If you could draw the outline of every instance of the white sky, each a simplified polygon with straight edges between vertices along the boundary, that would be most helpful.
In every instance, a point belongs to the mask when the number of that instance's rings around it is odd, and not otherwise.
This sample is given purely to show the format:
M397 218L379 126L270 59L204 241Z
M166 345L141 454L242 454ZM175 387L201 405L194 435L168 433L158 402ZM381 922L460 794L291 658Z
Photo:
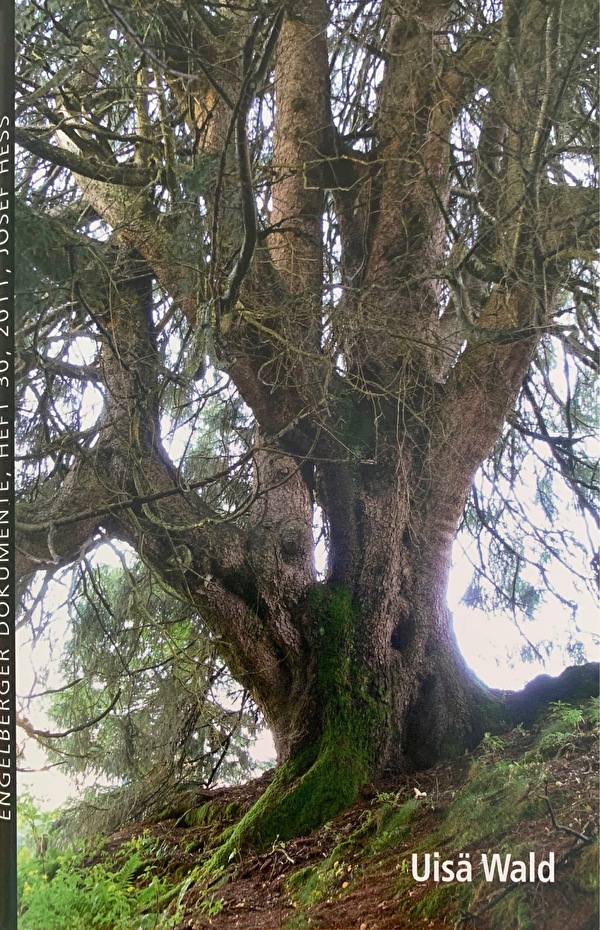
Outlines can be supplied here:
M470 580L471 569L456 545L456 562L450 578L448 601L453 614L457 639L467 663L489 687L517 690L537 675L543 673L557 675L570 663L560 647L565 642L566 632L572 622L567 610L555 606L539 610L534 620L527 622L525 630L530 641L552 640L557 646L542 666L540 662L522 662L519 653L524 641L509 615L468 608L459 601ZM20 790L28 789L45 809L54 809L76 794L77 786L73 779L65 776L56 768L44 769L46 762L43 751L32 741L27 742L26 767L36 769L33 773L20 773ZM32 651L30 643L22 643L19 652L19 693L28 693L33 683L36 669L42 669L49 660L48 647L41 642ZM588 647L588 659L598 659L598 613L590 597L589 604L581 604L578 616L579 636ZM259 739L253 753L258 762L275 758L271 734L265 733ZM48 721L41 717L33 722L39 727L48 727ZM49 683L56 687L58 678ZM57 625L61 611L57 610Z
M508 612L490 612L466 606L460 601L472 577L472 567L457 541L454 550L454 563L448 591L448 604L453 614L455 629L460 648L468 664L489 687L516 690L541 673L556 675L572 662L564 649L574 622L568 610L552 598L550 605L538 607L534 620L523 621L523 631L532 643L551 642L555 646L543 662L523 662L520 652L526 642ZM47 763L43 751L29 739L24 766L38 771L20 774L21 789L27 788L48 809L56 808L77 790L74 779L65 777L56 767L44 770ZM594 600L573 588L569 573L559 567L552 581L565 597L578 604L577 636L585 645L589 661L598 658L599 617ZM24 631L19 652L19 694L30 693L37 672L53 665L46 642L41 640L35 649L27 642L28 632ZM173 461L178 462L187 449L189 425L173 430L170 422L165 419L163 441ZM53 593L55 614L52 634L59 648L67 633L64 604L69 592L64 586L55 586ZM254 754L258 762L275 758L271 734L265 733L258 740ZM575 538L583 538L584 525L579 515L563 501L564 507L561 516L568 521ZM121 565L110 546L100 546L92 559L105 564ZM525 470L521 476L523 490L535 486L535 474ZM86 400L86 413L93 421L98 413L91 401L98 403L99 397ZM41 714L31 720L39 728L53 728L52 724ZM317 567L325 565L326 556L321 541L316 550ZM63 683L57 673L52 673L46 687L56 687ZM40 692L44 688L36 683L35 690ZM562 382L558 376L557 391ZM534 507L532 496L528 506Z

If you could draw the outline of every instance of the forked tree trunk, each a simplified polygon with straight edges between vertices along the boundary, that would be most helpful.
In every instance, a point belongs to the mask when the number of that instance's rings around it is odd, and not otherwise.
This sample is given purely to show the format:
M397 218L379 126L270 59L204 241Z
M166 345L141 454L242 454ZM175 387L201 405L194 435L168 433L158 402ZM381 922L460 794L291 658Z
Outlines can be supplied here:
M274 782L211 865L223 864L232 851L250 842L261 844L303 833L329 819L354 799L359 788L373 778L425 768L474 746L487 729L498 725L503 707L467 667L458 650L446 601L452 534L440 532L439 522L427 519L426 501L421 499L422 511L410 503L419 497L414 488L410 495L397 470L371 465L368 481L364 475L367 465L354 473L354 494L346 495L345 520L330 519L331 564L329 581L310 587L291 615L295 628L302 631L303 646L294 661L290 655L281 658L288 665L289 691L268 693L261 702L275 738L280 763ZM289 623L289 608L281 604L281 626Z
M353 585L335 580L313 589L298 609L297 626L305 631L307 646L296 667L291 667L293 700L267 702L265 710L275 738L280 761L286 761L319 739L327 729L332 709L342 704L348 709L347 719L336 718L338 742L347 742L350 754L366 753L370 776L422 768L471 746L481 737L495 700L467 667L458 649L446 600L451 541L425 540L417 543L401 538L411 535L390 523L388 534L379 533L377 526L371 528L373 550L377 551L377 563L367 563L368 551L364 550L364 565Z
M108 182L87 158L92 139L58 135L58 164L68 164L89 208L114 229L111 246L89 265L79 259L78 296L105 338L100 367L107 403L95 443L87 444L61 483L20 508L19 575L75 561L100 532L128 541L173 594L195 607L235 677L252 692L273 731L281 764L272 785L215 858L219 865L245 843L290 837L322 823L353 799L359 786L377 775L421 768L471 747L504 710L467 668L455 642L446 596L453 538L474 474L494 446L517 397L541 333L549 332L560 281L559 255L570 277L573 242L587 243L587 222L575 235L571 206L549 237L541 205L546 184L547 108L553 83L551 61L560 62L560 31L551 5L536 1L475 42L450 43L448 3L413 0L391 6L372 90L377 99L363 127L374 140L368 156L335 126L327 32L335 4L311 0L283 5L268 23L240 16L229 36L239 54L221 46L198 17L185 50L167 40L163 55L174 69L167 77L207 165L223 148L215 194L209 287L199 286L206 273L206 220L180 220L146 189ZM152 308L154 279L185 316L200 350L227 373L257 423L256 443L239 462L253 471L255 492L234 518L185 484L160 443L165 374ZM456 188L451 143L459 115L474 99L485 113L466 202L486 206L464 233L450 195ZM261 95L275 44L272 162L266 176L270 215L258 208L250 171L255 135L244 122L253 92ZM323 274L324 214L329 201L339 233L341 296L331 303L332 276ZM317 504L329 533L327 582L317 583L311 520ZM179 124L168 145L162 118L155 138L172 174L170 149L181 152ZM190 82L177 79L195 45L204 63ZM221 63L215 72L227 95L217 103L214 81L198 77L206 62ZM245 489L246 475L232 463L221 478ZM141 114L140 139L154 118L150 104ZM157 183L154 149L147 166ZM59 123L72 103L65 93ZM208 182L202 200L214 195Z

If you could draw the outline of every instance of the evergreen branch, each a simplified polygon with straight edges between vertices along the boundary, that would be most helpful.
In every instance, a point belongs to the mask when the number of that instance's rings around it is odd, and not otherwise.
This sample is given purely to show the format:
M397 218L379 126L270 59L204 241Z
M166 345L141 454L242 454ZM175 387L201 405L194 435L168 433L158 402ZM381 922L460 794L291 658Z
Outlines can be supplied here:
M107 0L102 0L103 5L113 18L117 21L139 49L166 75L185 79L190 84L198 80L198 75L187 73L171 67L147 46L139 37L126 18ZM200 59L199 64L202 72L219 95L229 108L233 110L233 103L225 90L205 64Z
M83 157L74 152L48 142L43 139L38 134L16 126L15 131L15 138L18 144L33 154L53 164L67 169L76 174L97 181L130 187L145 187L158 180L156 169L142 168L132 164L102 163L93 157Z
M61 732L54 732L38 729L34 727L29 720L21 715L17 715L17 723L30 737L42 739L63 739L75 733L80 732L95 725L105 718L113 709L122 695L121 689L119 689L108 707L100 714L96 717L81 724L70 728Z

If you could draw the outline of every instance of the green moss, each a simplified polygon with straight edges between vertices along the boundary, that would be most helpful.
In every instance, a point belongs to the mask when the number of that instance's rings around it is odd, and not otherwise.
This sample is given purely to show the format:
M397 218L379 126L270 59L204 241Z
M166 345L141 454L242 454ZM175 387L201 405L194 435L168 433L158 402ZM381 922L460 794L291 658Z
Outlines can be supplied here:
M216 816L216 806L209 802L197 808L192 808L186 811L182 818L185 825L190 827L205 826L212 822Z
M211 826L217 829L225 822L229 822L239 819L244 812L245 808L243 804L238 801L233 801L226 805L214 800L205 803L196 808L191 808L185 811L183 815L180 815L180 822L189 827L196 827Z
M344 884L352 882L357 864L369 857L406 841L411 831L412 824L417 820L422 809L418 801L411 799L399 805L393 796L385 795L379 798L379 804L370 811L356 831L337 844L327 859L317 865L309 866L294 873L287 882L287 889L298 908L312 906L325 898L344 890Z
M410 836L412 825L422 813L422 806L418 800L412 798L400 805L393 801L385 800L375 813L376 834L367 847L367 852L371 854L380 852L407 840Z
M224 811L224 819L232 820L240 816L243 810L243 805L239 802L232 802L228 804Z
M287 884L287 889L291 896L295 906L301 909L309 908L315 905L325 898L331 896L342 883L338 876L339 862L329 857L326 861L316 866L307 867L294 874Z
M489 923L492 930L505 930L509 926L515 930L536 930L536 925L532 918L530 901L527 888L518 888L499 901L490 912Z
M436 885L413 905L407 908L408 912L411 916L426 919L434 918L451 905L454 909L460 907L466 910L469 904L472 892L469 884L463 883L454 883L456 884Z
M598 840L589 844L579 855L575 861L571 880L574 886L585 893L594 894L597 898L599 893L598 880L598 876L600 869L600 855Z
M360 624L348 593L344 588L321 585L314 589L311 598L319 643L318 686L323 713L321 733L307 749L279 769L267 790L229 835L207 864L208 872L224 868L248 846L263 850L270 843L308 833L330 819L352 803L360 786L368 779L373 760L373 737L382 713L370 694L366 677L355 660L353 644Z
M318 634L321 640L319 650L318 685L324 708L325 737L334 738L347 732L354 740L354 749L367 763L372 761L368 737L370 731L383 717L382 707L373 699L371 684L366 673L356 660L356 640L360 633L360 619L353 605L349 592L341 586L332 587L321 585L315 587L311 595L311 601L318 625Z
M301 909L312 906L324 899L343 892L353 882L356 861L360 856L355 850L351 840L347 840L337 845L327 859L317 865L304 868L297 871L289 878L286 884L286 889L293 899L295 906Z
M320 877L324 869L329 862L329 858L325 863L320 864L317 866L308 866L298 870L286 881L286 889L293 899L295 904L305 907L315 902L316 889L318 888Z

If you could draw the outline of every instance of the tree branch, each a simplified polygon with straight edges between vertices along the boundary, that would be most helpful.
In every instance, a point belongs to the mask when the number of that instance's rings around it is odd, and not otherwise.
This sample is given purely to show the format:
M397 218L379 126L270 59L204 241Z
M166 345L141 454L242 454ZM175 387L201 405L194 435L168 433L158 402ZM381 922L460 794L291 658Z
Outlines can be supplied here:
M283 8L276 16L260 60L253 69L251 60L243 62L245 70L236 118L236 145L242 204L242 212L244 235L239 257L228 280L226 292L220 300L220 314L228 312L237 302L242 284L250 267L257 240L257 220L252 177L252 173L246 126L248 113L253 101L256 88L265 78L283 22L284 14Z
M21 715L17 715L17 725L21 727L29 736L37 739L52 740L58 740L63 739L73 734L92 727L103 720L114 708L121 696L122 691L119 689L108 707L101 713L97 716L83 723L60 732L53 732L34 728L30 721Z
M184 496L192 491L198 490L220 481L224 478L230 478L233 472L250 460L257 450L253 449L240 457L235 463L207 478L179 485L144 495L137 495L122 501L116 501L105 506L92 508L74 514L70 513L60 518L32 523L20 521L17 517L16 526L19 533L29 533L45 531L49 532L56 529L92 520L97 521L106 516L113 516L124 510L138 508L145 504L157 502L176 496ZM190 527L217 521L216 515L209 511L199 523L190 524Z
M154 182L161 182L161 175L154 169L143 168L132 164L102 163L93 157L80 155L73 151L47 142L38 134L16 126L15 131L15 138L18 144L32 153L54 165L65 168L78 175L98 181L134 188L146 187Z
M434 408L430 419L431 437L427 454L427 472L432 476L428 509L432 520L438 524L443 535L452 536L463 509L467 494L477 467L486 458L498 436L505 418L515 401L532 358L538 336L534 327L532 333L516 340L490 339L486 336L481 340L471 341L452 369L447 381L440 389L438 405ZM484 331L512 329L509 322L523 320L523 325L516 329L527 329L526 320L533 317L536 298L517 285L511 294L498 287L494 290L478 323Z

